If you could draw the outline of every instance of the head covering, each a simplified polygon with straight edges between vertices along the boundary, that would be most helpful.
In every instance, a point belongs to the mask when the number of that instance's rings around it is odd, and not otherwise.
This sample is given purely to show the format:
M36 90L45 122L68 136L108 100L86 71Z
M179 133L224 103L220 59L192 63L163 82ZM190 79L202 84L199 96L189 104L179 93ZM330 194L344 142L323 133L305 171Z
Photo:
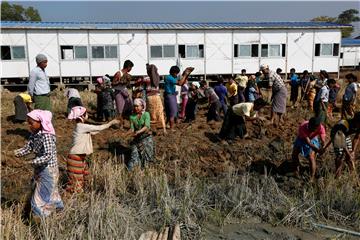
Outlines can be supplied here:
M265 64L261 64L260 66L260 70L268 69L269 67L269 65Z
M103 83L106 85L111 85L111 81L110 78L104 75L102 78L103 79Z
M24 93L20 93L19 95L23 100L25 103L32 103L32 97L26 92L22 92Z
M72 108L68 116L68 119L75 120L79 118L83 119L82 118L82 117L86 112L86 108L81 106L76 106Z
M160 77L158 73L158 69L157 68L154 64L149 64L151 65L146 65L147 71L148 76L150 77L151 85L155 87L159 87Z
M73 97L76 98L81 98L81 97L77 89L73 88L67 88L66 90L65 88L64 96L68 97L69 99Z
M39 64L42 62L47 60L47 57L43 54L38 54L36 57L36 63Z
M96 80L98 84L103 84L104 81L102 77L98 77Z
M36 121L40 121L41 123L42 129L42 133L46 133L55 135L55 131L51 121L52 119L52 114L51 112L46 110L42 110L36 109L26 115Z
M134 106L142 105L143 109L142 108L142 112L145 112L146 108L146 103L143 99L139 98L136 98L134 101Z
M198 88L200 88L200 83L195 81L191 83L192 85Z

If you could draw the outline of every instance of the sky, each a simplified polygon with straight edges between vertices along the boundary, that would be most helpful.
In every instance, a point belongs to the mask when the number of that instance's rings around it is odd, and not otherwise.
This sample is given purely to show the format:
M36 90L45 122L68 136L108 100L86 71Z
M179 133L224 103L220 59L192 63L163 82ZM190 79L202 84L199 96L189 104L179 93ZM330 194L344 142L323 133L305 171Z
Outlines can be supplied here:
M116 21L139 22L247 22L276 21L308 21L317 16L327 16L336 17L343 11L352 8L359 9L360 5L359 1L274 1L256 1L166 1L64 1L10 1L13 3L17 3L27 7L32 6L38 9L43 21L94 21L105 22ZM358 22L355 27L360 30L360 23Z

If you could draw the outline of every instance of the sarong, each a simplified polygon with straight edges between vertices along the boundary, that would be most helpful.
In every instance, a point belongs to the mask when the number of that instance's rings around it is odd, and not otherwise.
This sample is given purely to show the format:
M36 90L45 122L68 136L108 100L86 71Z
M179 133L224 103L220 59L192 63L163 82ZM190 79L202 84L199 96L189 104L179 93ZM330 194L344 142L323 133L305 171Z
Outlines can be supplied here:
M85 162L85 156L86 158L86 154L80 155L69 154L67 160L67 164L68 182L66 190L70 192L81 192L83 191L84 181L84 175L89 174L86 170L87 166Z
M22 98L23 97L17 96L16 96L14 100L15 114L15 118L13 118L17 121L19 121L23 122L27 120L27 115L28 111L27 107Z
M164 118L164 110L162 101L160 95L152 95L147 97L147 108L150 114L151 120L151 121L159 123L159 122L161 123L165 121Z
M59 172L57 167L51 167L45 166L47 167L42 167L35 169L34 173L34 179L33 179L35 187L31 200L31 205L32 211L35 215L43 217L49 216L54 210L59 209L63 209L64 207L62 200L58 191L58 182Z
M136 165L140 164L143 169L146 165L146 164L152 161L153 161L155 149L153 140L152 135L148 135L143 137L141 136L133 141L131 144L131 157L127 165L128 170L131 171Z
M207 120L208 122L212 120L219 121L220 121L220 110L221 106L220 101L216 101L216 102L210 104L210 105L207 115Z
M164 102L166 115L168 122L170 119L171 118L175 118L177 114L178 110L177 99L175 94L164 94Z
M50 96L44 95L35 95L33 96L34 102L35 104L34 109L38 109L51 111L51 109Z
M223 139L233 140L238 136L242 139L247 132L245 121L243 117L235 114L234 113L231 107L227 110L219 135L220 138Z
M287 90L285 86L284 86L277 91L272 93L272 111L276 113L280 113L282 114L286 112L287 91Z
M293 147L296 148L300 149L300 153L306 158L308 158L313 150L305 141L306 140L299 139L301 138L296 138L295 142L294 143ZM320 148L320 142L317 136L311 140L311 143L317 147L318 148Z
M342 118L345 119L350 119L354 117L355 113L355 102L353 101L347 101L343 100L342 107L341 112L342 110Z

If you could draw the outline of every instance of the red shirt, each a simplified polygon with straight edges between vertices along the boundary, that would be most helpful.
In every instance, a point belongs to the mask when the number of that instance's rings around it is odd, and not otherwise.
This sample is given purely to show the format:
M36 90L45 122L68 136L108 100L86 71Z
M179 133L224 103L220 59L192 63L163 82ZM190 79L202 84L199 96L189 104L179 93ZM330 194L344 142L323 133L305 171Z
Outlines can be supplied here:
M311 132L308 127L309 123L309 121L304 121L299 127L298 132L298 136L299 138L304 140L308 137L310 140L317 136L321 136L320 137L325 143L326 132L324 127L321 123L320 126L313 132Z

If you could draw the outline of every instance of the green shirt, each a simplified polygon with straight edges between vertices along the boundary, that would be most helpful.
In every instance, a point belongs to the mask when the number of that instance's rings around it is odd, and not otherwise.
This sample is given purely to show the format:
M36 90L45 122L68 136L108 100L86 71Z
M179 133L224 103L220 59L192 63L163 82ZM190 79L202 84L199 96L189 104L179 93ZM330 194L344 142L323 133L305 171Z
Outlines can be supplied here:
M150 130L150 114L148 112L144 112L139 119L137 113L130 116L131 129L136 131L139 130L145 126L149 128Z

